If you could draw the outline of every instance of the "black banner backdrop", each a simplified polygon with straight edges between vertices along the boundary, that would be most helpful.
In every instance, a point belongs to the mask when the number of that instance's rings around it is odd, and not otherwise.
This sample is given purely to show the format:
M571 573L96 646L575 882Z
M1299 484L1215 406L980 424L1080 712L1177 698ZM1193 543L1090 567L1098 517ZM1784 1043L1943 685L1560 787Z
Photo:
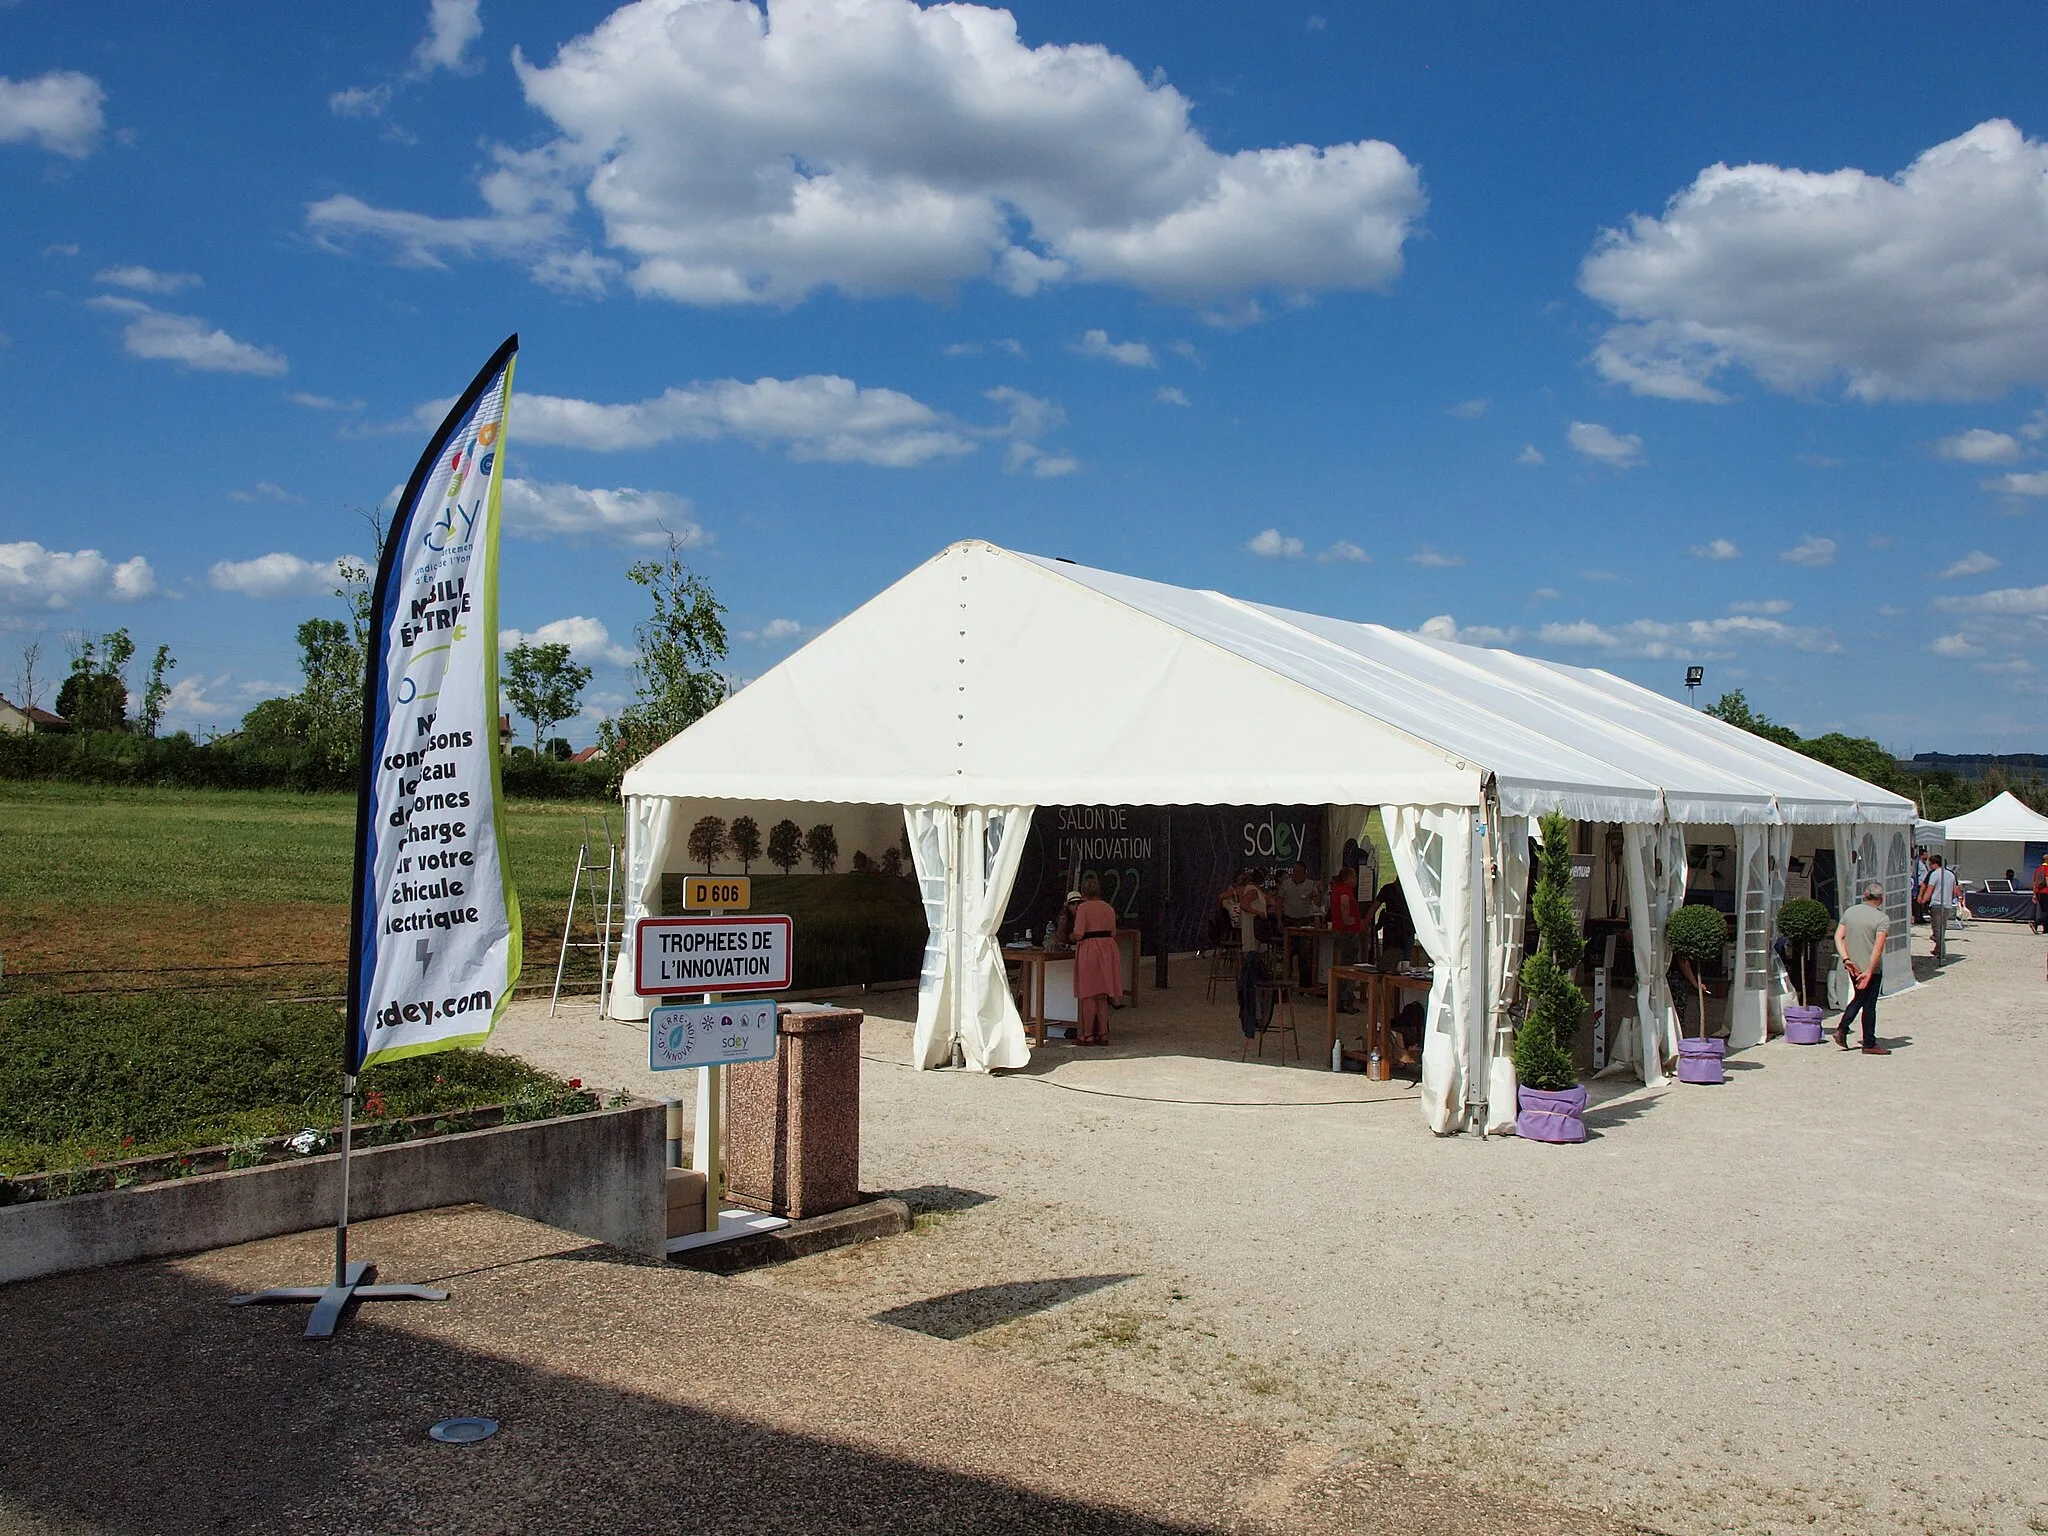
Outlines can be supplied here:
M1092 873L1123 924L1141 929L1144 953L1156 954L1162 932L1172 953L1207 947L1217 895L1244 867L1287 868L1300 858L1320 879L1327 810L1323 806L1169 807L1084 805L1037 808L1001 931L1004 940L1020 938L1027 927L1037 939L1057 917L1067 892Z

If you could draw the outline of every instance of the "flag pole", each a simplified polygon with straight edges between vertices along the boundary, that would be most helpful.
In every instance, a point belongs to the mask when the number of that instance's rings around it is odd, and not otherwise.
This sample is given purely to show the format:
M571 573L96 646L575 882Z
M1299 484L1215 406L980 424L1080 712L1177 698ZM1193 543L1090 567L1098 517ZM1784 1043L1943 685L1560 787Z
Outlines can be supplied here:
M396 507L380 553L371 602L373 627L366 637L363 660L363 709L353 883L349 981L342 1079L343 1086L333 1273L328 1286L275 1287L230 1298L231 1306L313 1303L305 1334L306 1338L331 1338L352 1302L397 1300L446 1301L450 1295L445 1289L405 1284L372 1284L376 1265L347 1258L353 1101L370 1034L365 966L374 963L378 942L379 890L373 862L376 846L376 779L385 700L386 610L393 583L398 578L422 492L432 479L444 451L493 382L503 375L509 393L510 368L518 347L517 333L506 339L451 408L421 458ZM489 739L494 789L497 745L494 734Z

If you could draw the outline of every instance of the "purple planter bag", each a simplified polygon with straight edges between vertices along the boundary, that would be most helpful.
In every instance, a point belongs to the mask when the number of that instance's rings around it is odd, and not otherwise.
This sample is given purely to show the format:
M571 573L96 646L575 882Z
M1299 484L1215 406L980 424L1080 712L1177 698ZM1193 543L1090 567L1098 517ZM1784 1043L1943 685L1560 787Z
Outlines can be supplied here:
M1795 1004L1784 1007L1785 1039L1788 1044L1807 1045L1820 1045L1825 1039L1824 1011L1820 1006Z
M1515 1125L1516 1133L1521 1138L1554 1143L1582 1142L1587 1138L1583 1118L1588 1101L1588 1090L1581 1085L1561 1092L1548 1092L1523 1086L1518 1089L1518 1107Z
M1680 1082L1695 1084L1720 1084L1726 1082L1723 1061L1727 1041L1718 1037L1700 1038L1684 1037L1679 1042L1678 1078Z

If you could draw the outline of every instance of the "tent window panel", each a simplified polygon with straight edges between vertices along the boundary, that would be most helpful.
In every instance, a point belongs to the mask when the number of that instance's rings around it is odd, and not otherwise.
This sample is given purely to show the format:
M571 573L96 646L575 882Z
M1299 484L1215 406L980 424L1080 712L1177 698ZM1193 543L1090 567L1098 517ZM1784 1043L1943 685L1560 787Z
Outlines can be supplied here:
M1742 896L1743 908L1744 949L1743 962L1745 988L1762 991L1768 979L1769 934L1768 929L1768 897L1763 854L1759 850L1749 861L1746 869Z
M1888 955L1903 956L1910 950L1909 910L1910 863L1906 834L1900 830L1892 835L1887 852L1885 876L1885 907L1891 924L1886 946Z

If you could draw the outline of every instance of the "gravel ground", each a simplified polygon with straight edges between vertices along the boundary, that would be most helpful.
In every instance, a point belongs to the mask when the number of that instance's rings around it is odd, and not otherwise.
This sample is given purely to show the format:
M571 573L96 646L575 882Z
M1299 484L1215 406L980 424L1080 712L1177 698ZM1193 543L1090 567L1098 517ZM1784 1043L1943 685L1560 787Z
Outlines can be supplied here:
M1888 1059L1776 1043L1735 1057L1723 1088L1612 1089L1589 1117L1595 1137L1579 1148L1428 1135L1408 1087L1319 1072L1321 1015L1302 1019L1310 1067L1238 1064L1227 1004L1204 1005L1193 977L1119 1015L1110 1053L1047 1049L1029 1072L1000 1077L907 1071L906 994L873 999L864 1035L864 1185L906 1193L926 1213L912 1235L763 1271L745 1285L814 1299L1174 1403L1194 1403L1496 1492L1605 1508L1668 1531L2048 1532L2048 1395L2041 1390L2048 1164L2037 1122L2048 1085L2043 943L2016 926L1981 924L1951 938L1951 961L1923 986L1881 1008ZM543 1006L506 1021L501 1044L598 1084L665 1091L644 1068L644 1034L585 1014L548 1021Z

